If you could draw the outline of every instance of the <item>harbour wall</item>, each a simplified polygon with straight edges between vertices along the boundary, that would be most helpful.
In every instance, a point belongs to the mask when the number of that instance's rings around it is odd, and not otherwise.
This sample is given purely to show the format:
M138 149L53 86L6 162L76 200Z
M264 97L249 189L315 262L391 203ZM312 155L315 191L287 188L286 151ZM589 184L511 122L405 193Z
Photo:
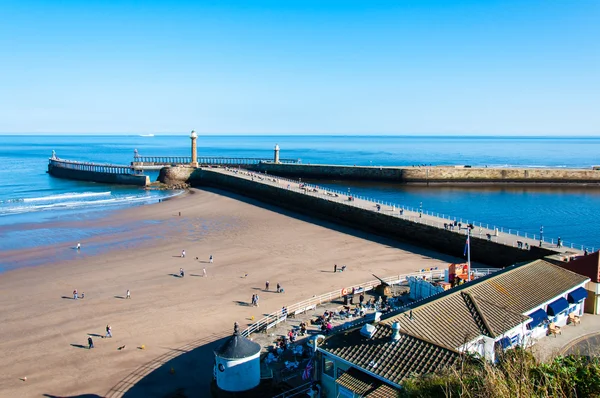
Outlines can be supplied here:
M355 166L304 164L281 164L269 162L262 162L247 168L256 171L286 177L314 179L375 181L384 181L411 184L501 184L510 183L538 185L600 185L600 170L590 169L522 168L489 168L456 166L402 167Z
M94 170L90 166L90 170L84 170L77 168L71 168L63 167L57 162L51 162L48 166L48 173L55 177L69 179L102 183L125 185L145 186L150 184L149 176L120 173L109 172Z
M252 198L300 213L323 219L396 240L410 243L461 258L464 258L465 236L429 225L423 224L334 201L267 184L260 183L209 169L197 169L192 172L185 170L174 170L171 179L188 177L187 182L198 187L206 186L224 190ZM535 260L556 253L548 249L531 246L529 251L472 236L471 253L471 260L496 267L504 267L520 262Z

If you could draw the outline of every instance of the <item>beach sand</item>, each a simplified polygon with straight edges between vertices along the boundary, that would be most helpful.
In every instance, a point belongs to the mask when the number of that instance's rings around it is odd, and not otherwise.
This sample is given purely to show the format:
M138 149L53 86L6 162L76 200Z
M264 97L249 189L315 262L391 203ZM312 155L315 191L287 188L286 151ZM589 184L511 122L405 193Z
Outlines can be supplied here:
M189 194L157 204L113 212L90 225L84 221L60 221L66 225L78 228L113 228L114 233L87 237L81 241L82 251L72 249L76 244L39 248L21 252L3 251L5 261L28 263L43 257L45 265L18 269L0 275L0 397L76 396L81 395L115 396L114 386L134 372L139 376L120 386L122 392L135 385L144 372L139 368L161 357L179 355L177 349L191 342L208 341L232 332L235 320L245 329L252 315L257 319L282 307L310 297L373 279L372 274L384 277L436 266L441 267L460 260L437 253L364 234L354 230L302 216L219 191L192 190ZM209 396L206 386L212 377L213 356L206 350L193 380L196 385L201 381L201 396ZM113 338L94 337L95 349L87 350L88 334L104 336L107 323L112 327ZM279 281L286 293L262 292L266 280L270 281L272 291ZM260 294L260 308L246 306L255 292ZM179 384L174 376L171 384L161 382L164 391L175 391ZM333 274L334 263L347 265L347 272ZM85 293L85 299L71 299L74 288ZM185 268L185 278L176 277L180 268ZM127 289L131 290L131 300L124 299ZM211 253L214 257L214 264L207 263ZM201 277L203 267L208 277ZM179 257L184 248L187 256Z

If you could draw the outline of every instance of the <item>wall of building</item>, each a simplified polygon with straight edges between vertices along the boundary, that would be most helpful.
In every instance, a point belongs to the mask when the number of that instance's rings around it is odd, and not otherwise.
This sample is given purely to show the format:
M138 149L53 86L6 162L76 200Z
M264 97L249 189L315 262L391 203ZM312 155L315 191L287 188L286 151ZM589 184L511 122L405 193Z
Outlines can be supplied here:
M423 167L382 167L360 166L322 165L262 163L251 167L254 170L276 175L298 178L359 180L368 181L385 181L405 183L487 183L496 184L500 183L561 184L600 184L600 170L585 169L499 168L469 168L449 166Z
M49 165L48 169L48 173L53 176L60 178L103 183L113 184L128 185L145 186L150 184L149 176L141 175L119 174L94 171L71 169Z
M189 183L193 186L208 186L226 190L309 215L328 220L379 235L411 243L462 258L464 251L465 237L454 232L371 211L282 188L260 183L205 169L197 169L190 174ZM553 253L549 250L533 246L528 251L472 236L471 260L496 267L504 267L518 262L531 261Z

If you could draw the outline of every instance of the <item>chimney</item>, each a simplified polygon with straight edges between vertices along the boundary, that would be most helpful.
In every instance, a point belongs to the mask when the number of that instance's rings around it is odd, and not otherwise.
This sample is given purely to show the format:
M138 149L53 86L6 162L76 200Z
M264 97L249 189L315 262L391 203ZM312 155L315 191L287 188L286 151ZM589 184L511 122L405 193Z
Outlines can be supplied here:
M400 339L400 323L396 321L392 325L392 334L391 338L394 343Z

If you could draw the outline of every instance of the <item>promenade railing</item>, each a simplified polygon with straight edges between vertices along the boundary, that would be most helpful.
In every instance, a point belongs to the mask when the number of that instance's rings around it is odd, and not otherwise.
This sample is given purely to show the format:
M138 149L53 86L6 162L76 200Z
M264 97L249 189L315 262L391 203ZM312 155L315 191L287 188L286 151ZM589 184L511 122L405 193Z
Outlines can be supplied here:
M528 246L538 246L548 248L554 248L562 250L569 248L582 251L594 252L596 247L584 245L562 240L559 247L557 239L549 239L536 233L523 232L519 230L447 215L442 213L432 212L418 208L358 195L353 195L350 190L346 192L332 188L304 182L300 179L296 180L242 169L230 168L225 168L225 170L244 174L248 176L256 176L255 181L277 186L281 189L281 181L289 183L287 189L323 198L329 200L364 209L383 213L417 223L433 226L442 229L446 229L459 234L467 235L467 225L474 225L470 235L489 239L497 243L528 250L523 243L529 240ZM458 228L454 227L454 222L462 225ZM377 204L381 208L380 212L376 208Z
M342 299L345 295L369 291L380 285L382 281L392 286L407 282L409 277L414 277L431 281L443 280L445 276L445 269L430 268L419 271L413 273L390 276L385 278L373 280L332 291L286 306L286 312L279 310L269 314L252 324L242 332L242 336L249 337L252 333L266 331L284 321L290 316L298 315L312 310L316 310L317 306L337 300ZM476 277L481 277L499 271L497 268L484 268L478 269L474 268L472 271ZM343 328L353 327L360 322L367 322L362 317L343 325ZM418 302L412 302L408 305L413 305Z

